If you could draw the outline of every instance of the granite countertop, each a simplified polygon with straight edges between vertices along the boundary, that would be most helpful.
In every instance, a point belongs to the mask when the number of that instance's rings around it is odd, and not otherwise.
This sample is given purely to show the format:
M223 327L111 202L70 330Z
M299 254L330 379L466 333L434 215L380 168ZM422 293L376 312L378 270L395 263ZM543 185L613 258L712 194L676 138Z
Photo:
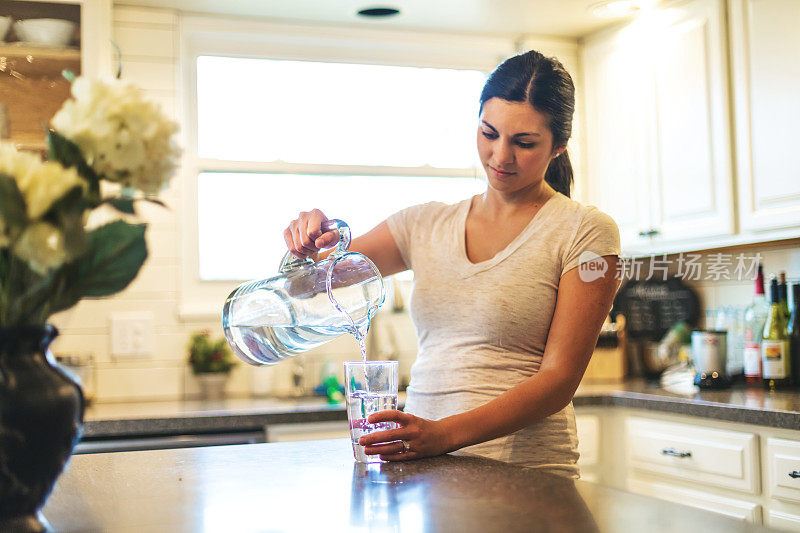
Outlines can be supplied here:
M600 532L667 531L740 532L767 531L761 527L709 512L580 481L574 481L482 458L451 455L406 462L365 465L354 463L348 439L86 455L72 457L42 513L56 531L208 531L404 531L512 532L519 531Z
M172 435L192 433L242 431L257 429L273 424L346 420L345 404L329 405L321 398L291 399L246 399L242 398L213 402L192 401L146 402L119 404L96 404L86 411L85 438L97 438L148 435ZM581 385L572 401L576 407L593 406L615 406L646 409L786 429L800 429L800 392L768 392L760 388L737 387L721 391L700 391L692 388L668 389L647 384L644 380L632 380L624 383L601 385Z

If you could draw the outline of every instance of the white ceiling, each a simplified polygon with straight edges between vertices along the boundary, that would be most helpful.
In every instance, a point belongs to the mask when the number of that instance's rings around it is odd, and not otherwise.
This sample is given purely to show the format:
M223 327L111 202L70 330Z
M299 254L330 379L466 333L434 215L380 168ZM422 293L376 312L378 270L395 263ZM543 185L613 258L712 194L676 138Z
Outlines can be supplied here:
M503 36L537 35L575 38L594 32L619 20L600 19L591 13L589 8L599 0L120 0L118 4L170 8L185 12L223 14L284 20L295 22L305 22L413 29L476 33ZM400 15L378 20L368 20L356 14L358 10L369 7L394 7L401 10Z

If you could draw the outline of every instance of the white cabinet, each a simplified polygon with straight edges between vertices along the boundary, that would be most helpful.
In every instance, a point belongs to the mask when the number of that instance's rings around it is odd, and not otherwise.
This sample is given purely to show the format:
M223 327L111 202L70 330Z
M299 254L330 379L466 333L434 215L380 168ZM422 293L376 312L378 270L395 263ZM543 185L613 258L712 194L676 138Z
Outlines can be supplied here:
M579 457L578 462L581 472L581 479L594 482L601 482L601 476L599 470L600 456L600 417L592 414L579 414L575 416L578 441L578 447Z
M800 504L800 442L782 439L770 438L767 442L768 488L771 497Z
M775 529L783 531L796 532L800 531L800 508L794 513L790 513L780 510L769 509L766 514L765 519L766 524Z
M266 438L266 442L290 442L348 438L350 437L348 421L329 421L327 422L299 423L290 423L269 425L265 427Z
M654 78L655 103L650 136L651 141L652 225L662 242L728 235L734 233L728 85L724 2L720 0L693 0L664 11L662 15L665 22L647 34L651 49L650 60Z
M589 201L614 217L620 227L623 249L630 253L652 244L678 242L731 235L734 231L732 179L727 81L727 53L725 45L724 6L722 0L694 0L674 5L624 28L599 34L587 39L583 49L587 119L587 152L590 178Z
M753 494L760 489L757 438L753 433L704 428L693 425L632 417L627 420L628 468L654 474L661 478L672 478L691 481L695 483Z
M765 523L778 530L800 532L800 430L783 429L647 410L618 407L598 409L589 406L575 408L579 438L586 441L583 446L587 453L580 463L583 478L616 488L667 500L756 523Z
M711 493L678 487L669 484L654 482L647 482L634 479L629 482L628 488L633 492L701 509L734 518L754 523L761 523L761 506L756 503L717 495Z
M737 175L740 225L743 231L758 231L800 226L800 154L796 142L796 128L800 120L800 62L796 59L800 51L800 5L797 0L731 0L729 8L733 85L736 131Z
M647 104L643 101L646 81L639 74L636 48L629 46L624 33L612 32L595 37L583 47L582 61L584 70L585 87L588 175L586 189L589 202L596 205L615 220L619 228L623 248L647 243L650 239L640 234L650 227L650 215L649 200L651 192L646 159L646 148L642 117Z

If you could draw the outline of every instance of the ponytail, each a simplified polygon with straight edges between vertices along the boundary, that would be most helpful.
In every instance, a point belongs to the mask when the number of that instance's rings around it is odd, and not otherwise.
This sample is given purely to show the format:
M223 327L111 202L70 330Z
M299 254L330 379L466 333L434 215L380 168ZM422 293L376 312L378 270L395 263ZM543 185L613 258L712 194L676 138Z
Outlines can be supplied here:
M570 197L571 188L573 181L573 171L567 151L565 149L559 156L551 160L545 174L545 180L553 189L567 197Z

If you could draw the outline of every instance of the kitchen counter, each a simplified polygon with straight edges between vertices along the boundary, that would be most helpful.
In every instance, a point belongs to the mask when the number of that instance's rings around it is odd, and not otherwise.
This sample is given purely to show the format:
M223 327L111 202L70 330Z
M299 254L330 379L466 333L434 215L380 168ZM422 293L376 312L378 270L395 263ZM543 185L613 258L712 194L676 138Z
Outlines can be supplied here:
M346 420L345 404L329 405L321 398L300 399L231 399L218 402L187 401L114 404L97 404L86 411L85 438L97 438L148 435L174 435L185 433L240 431L259 429L274 424ZM632 380L624 383L603 385L581 385L573 399L574 406L615 406L653 410L786 429L800 429L800 392L768 392L760 388L737 387L721 391L676 391L650 385L643 380Z
M407 462L366 465L354 463L348 439L320 441L98 454L72 457L43 511L55 531L292 531L395 531L512 532L516 531L603 532L661 531L754 532L766 529L705 511L579 481L574 481L478 457L446 456Z

